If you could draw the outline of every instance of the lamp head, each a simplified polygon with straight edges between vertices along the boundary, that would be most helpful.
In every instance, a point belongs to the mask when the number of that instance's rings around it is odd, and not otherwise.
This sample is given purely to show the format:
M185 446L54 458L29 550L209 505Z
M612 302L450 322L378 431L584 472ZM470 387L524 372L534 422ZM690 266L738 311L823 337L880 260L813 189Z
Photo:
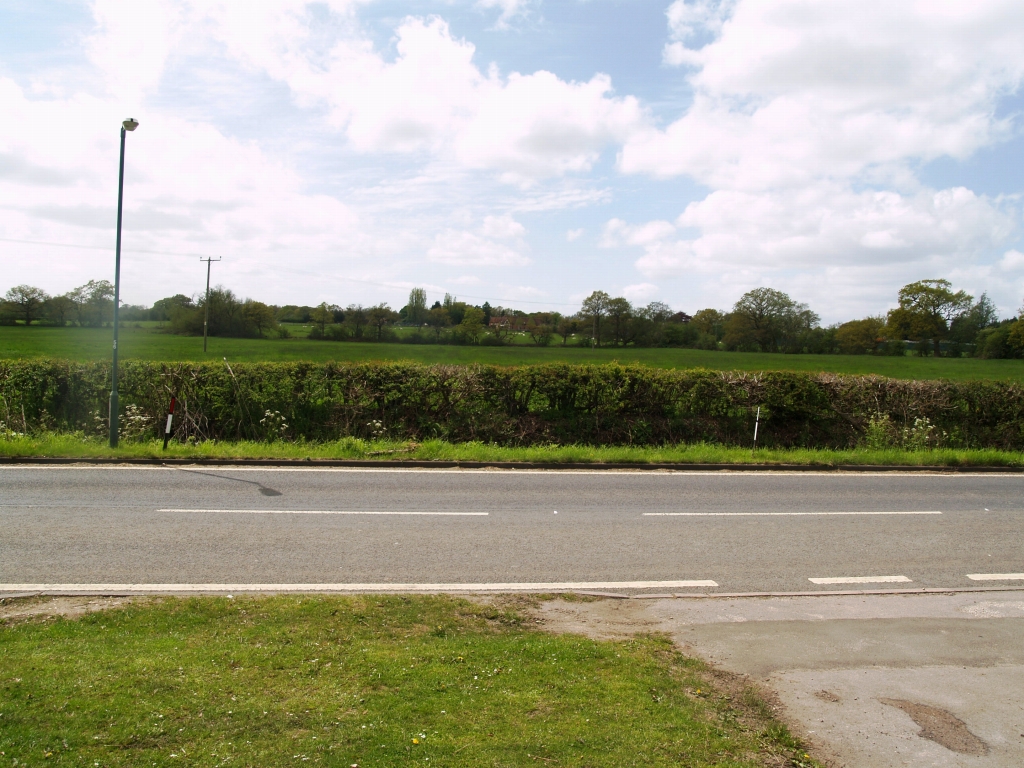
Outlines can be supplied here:
M128 118L122 123L125 130L130 131L134 131L138 127L139 123L133 118Z

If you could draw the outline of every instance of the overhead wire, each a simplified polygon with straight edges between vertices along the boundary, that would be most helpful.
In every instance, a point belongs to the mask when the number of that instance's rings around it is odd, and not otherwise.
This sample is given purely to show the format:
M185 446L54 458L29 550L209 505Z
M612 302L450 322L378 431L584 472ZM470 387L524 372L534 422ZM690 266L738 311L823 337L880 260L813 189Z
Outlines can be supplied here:
M322 280L326 278L335 281L371 285L379 287L406 289L408 285L358 279L344 276L328 275L311 271L292 268L286 268L281 271L312 276ZM574 307L578 305L564 302L546 301L534 301L521 299L499 298L467 294L461 294L465 298L477 299L487 302L506 302L512 304L528 304L533 305ZM108 251L113 247L96 246L0 237L0 241L34 245L43 245L66 248ZM207 254L195 253L171 252L137 248L122 248L122 253L141 253L157 255L210 258ZM460 292L445 289L446 293L454 295Z

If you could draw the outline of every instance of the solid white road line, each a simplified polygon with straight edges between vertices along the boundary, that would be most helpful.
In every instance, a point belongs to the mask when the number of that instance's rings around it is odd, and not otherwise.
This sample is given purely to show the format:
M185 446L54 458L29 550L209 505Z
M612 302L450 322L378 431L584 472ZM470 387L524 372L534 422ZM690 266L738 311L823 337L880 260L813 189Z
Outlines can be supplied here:
M1003 574L967 574L967 578L976 581L990 581L1013 580L1024 580L1024 573L1007 573Z
M225 513L248 514L286 514L309 515L363 515L386 516L489 516L487 512L396 511L349 511L327 510L286 510L264 509L182 509L166 508L157 510L157 512L168 513Z
M710 516L864 516L887 515L942 515L941 511L847 511L845 512L679 512L643 513L643 516L691 516L695 517Z
M98 584L74 583L0 584L0 592L138 592L142 593L165 592L357 592L377 591L428 592L461 591L520 591L622 589L717 587L717 582L710 580L677 580L668 581L581 582L503 583L374 583L226 584L209 583L193 584Z
M810 578L809 581L816 584L862 584L885 583L910 583L912 580L902 575L893 575L891 576L838 577L818 578Z

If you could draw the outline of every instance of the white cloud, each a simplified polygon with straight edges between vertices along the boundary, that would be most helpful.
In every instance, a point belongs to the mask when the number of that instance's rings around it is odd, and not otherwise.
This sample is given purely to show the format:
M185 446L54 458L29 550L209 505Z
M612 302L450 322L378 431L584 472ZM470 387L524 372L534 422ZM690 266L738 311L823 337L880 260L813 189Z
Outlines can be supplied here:
M674 234L677 230L670 222L657 220L638 225L631 225L623 220L615 218L608 221L605 225L599 245L604 248L612 248L625 245L634 246L645 246L660 242Z
M576 229L571 229L566 232L566 240L569 242L573 242L581 237L585 232L585 228L578 228Z
M427 252L428 261L442 264L470 266L523 266L530 263L530 259L507 245L465 230L449 229L437 235L433 244Z
M904 195L889 191L854 192L841 184L820 184L814 187L769 194L723 190L688 205L673 226L661 220L634 226L618 219L607 222L604 243L611 247L634 246L644 249L636 264L641 273L656 279L684 275L705 285L704 292L726 306L744 291L762 284L799 291L798 299L809 302L827 319L858 311L855 307L889 302L899 285L924 276L946 276L977 261L977 254L1003 245L1016 229L1016 214L964 188ZM1003 259L1004 268L1017 264L1011 250Z
M1017 250L1011 249L1005 253L998 263L999 268L1008 272L1024 272L1024 254Z
M668 64L675 66L690 64L699 66L700 60L699 50L688 47L686 43L701 34L720 34L723 23L730 15L735 4L734 0L692 0L688 2L678 0L671 4L667 12L671 41L663 49L663 60Z
M614 97L609 77L597 73L587 82L567 82L544 70L528 74L514 72L503 78L493 65L485 74L473 63L475 48L469 41L454 38L447 23L439 18L406 18L396 30L395 59L388 62L354 26L345 24L351 3L334 2L343 34L323 51L303 45L313 35L302 13L304 3L278 3L274 14L262 13L254 24L243 23L236 9L216 15L214 29L233 55L288 85L301 103L327 105L333 122L360 152L427 152L474 169L495 170L514 183L589 170L603 149L621 142L647 120L635 97Z
M181 15L175 4L156 0L133 0L127 3L119 0L93 0L93 13L97 28L87 43L87 52L90 59L104 74L110 92L129 112L141 107L144 94L156 86L164 70L167 58L180 39L183 30Z
M856 193L837 185L823 185L770 196L746 192L720 191L688 206L676 222L681 229L700 233L694 238L676 239L663 221L639 226L616 224L616 231L628 235L623 241L646 248L637 265L647 275L665 275L685 271L712 272L749 266L762 270L781 270L847 264L882 268L897 263L923 263L935 259L951 264L1006 241L1015 229L1015 217L964 187L909 196L887 191Z
M531 259L520 252L527 246L521 241L526 229L509 215L495 216L486 216L475 232L463 229L449 228L437 234L427 253L428 261L442 264L466 266L522 266L531 263ZM512 246L504 241L513 240Z
M626 286L622 291L623 296L631 302L635 304L642 304L656 298L660 290L658 286L650 283L642 283Z
M883 0L807 4L804 0L781 0L777 2L689 3L678 0L669 11L675 37L686 38L699 31L717 38L700 48L680 48L680 39L669 58L698 67L688 78L694 89L693 106L664 130L648 130L627 139L620 159L622 170L664 176L685 174L715 188L758 190L807 184L821 178L849 178L874 167L948 155L961 158L1007 134L1008 123L995 117L996 100L1018 87L1024 77L1024 17L1016 0L979 0L969 3L893 3Z
M477 0L476 7L483 9L500 9L501 13L495 24L496 29L508 29L512 20L518 17L525 17L529 15L533 4L532 0Z
M509 215L501 216L486 216L481 229L481 233L486 237L500 239L520 238L524 235L526 231L522 224L516 221Z
M544 290L531 286L526 286L520 285L516 286L502 285L497 290L501 298L496 300L506 302L519 300L532 303L538 299L544 299L549 297L549 294Z

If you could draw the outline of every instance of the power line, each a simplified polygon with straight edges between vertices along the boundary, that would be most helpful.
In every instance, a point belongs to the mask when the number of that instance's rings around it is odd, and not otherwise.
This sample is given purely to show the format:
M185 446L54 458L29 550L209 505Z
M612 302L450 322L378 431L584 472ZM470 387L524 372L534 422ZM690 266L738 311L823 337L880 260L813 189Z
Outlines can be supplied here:
M390 283L330 275L292 268L283 270L292 274L303 274L318 278L350 283L356 283L381 287L404 290L407 286ZM478 299L488 302L500 302L512 304L524 304L544 306L553 306L576 307L575 303L548 301L535 301L518 299L490 297L467 294L462 294L464 298ZM0 241L36 245L44 245L67 248L109 251L109 247L82 245L78 244L28 240L0 237ZM204 261L212 257L215 262L220 258L194 253L170 252L132 248L123 250L127 253L142 253L160 255L193 257L197 256ZM458 292L445 289L446 293L454 294Z
M0 237L0 241L36 245L44 245L75 249L82 249L106 251L112 250L109 246L92 246L76 244L45 241L39 241L19 239ZM136 253L144 253L156 255L184 256L191 257L199 256L205 258L203 254L191 253L168 252L135 248L126 249L122 248L123 252Z

